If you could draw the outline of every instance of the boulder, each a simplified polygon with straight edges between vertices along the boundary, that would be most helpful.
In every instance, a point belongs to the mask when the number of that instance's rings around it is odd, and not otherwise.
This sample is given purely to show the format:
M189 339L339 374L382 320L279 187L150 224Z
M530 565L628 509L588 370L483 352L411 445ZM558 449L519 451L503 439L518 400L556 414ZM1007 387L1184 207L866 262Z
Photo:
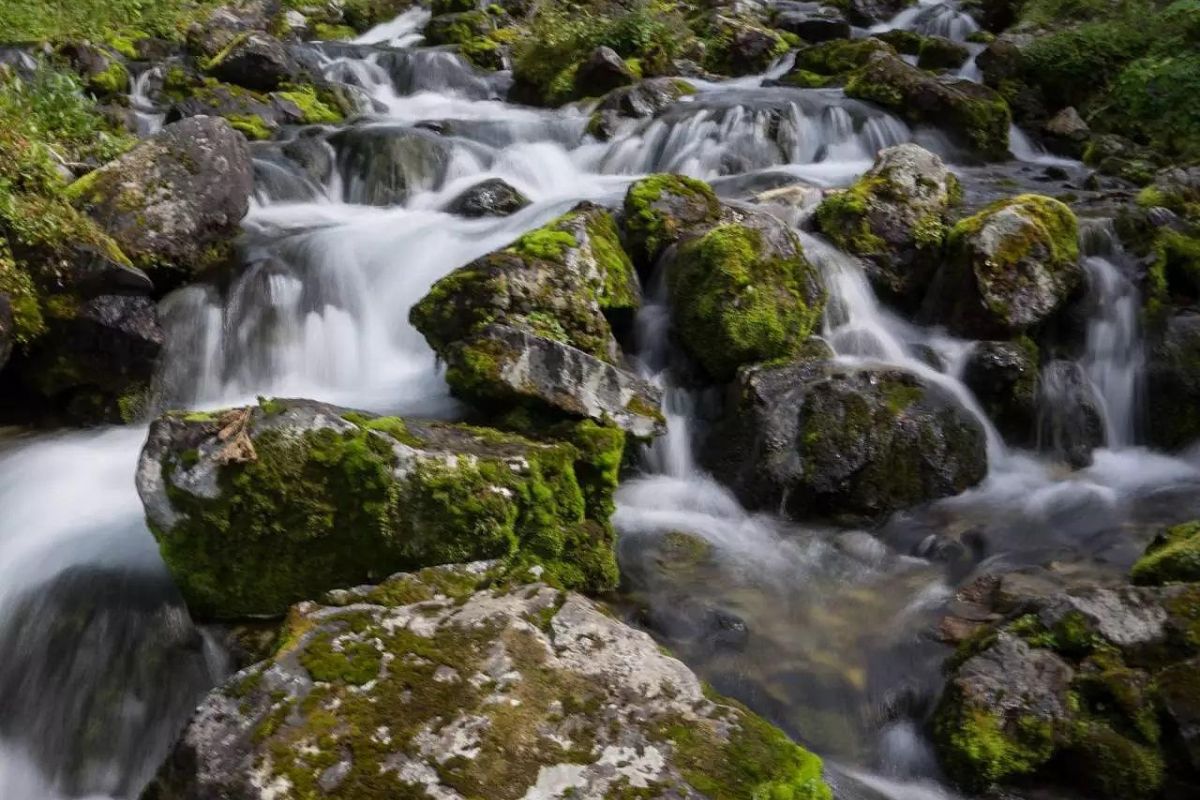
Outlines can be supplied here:
M918 51L918 61L917 66L922 69L935 70L944 70L957 69L965 63L970 55L970 51L962 44L941 36L923 36Z
M930 321L946 325L957 333L975 338L1007 338L1037 327L1062 308L1084 282L1079 258L1077 219L1068 207L1059 201L1039 195L1022 195L996 202L980 212L957 223L946 236L944 261L925 299L925 315Z
M862 258L874 287L888 300L911 306L923 297L940 260L938 256L946 231L948 212L961 198L961 189L957 179L937 156L914 144L903 144L881 151L870 169L846 191L830 195L816 210L818 228L841 249Z
M624 199L622 221L622 230L632 261L644 274L650 271L669 247L701 230L712 227L722 218L721 205L710 187L702 181L679 175L661 174L642 179L631 185Z
M762 73L789 50L787 42L776 32L745 19L716 15L711 24L711 35L708 39L703 62L704 68L715 74L735 77Z
M305 77L300 66L283 43L274 37L260 31L237 36L228 46L207 63L207 72L219 80L259 92L270 92L279 90L289 83L297 83Z
M274 787L271 797L295 797L306 788L328 797L403 796L440 798L643 797L786 798L793 800L830 800L819 760L745 708L710 692L684 664L669 655L647 634L628 627L591 600L535 581L499 583L489 564L467 564L393 576L381 584L333 593L320 604L296 605L281 636L282 646L272 657L237 674L205 699L145 795L156 800L220 797L264 797L263 786Z
M989 418L1006 441L1012 446L1029 447L1035 442L1037 430L1038 390L1038 348L1028 337L1011 341L987 341L976 344L970 353L964 368L962 379Z
M247 211L253 184L253 171L247 142L223 118L195 117L168 126L121 157L80 179L67 192L103 226L133 263L151 274L160 291L202 272L228 263L232 257L239 224Z
M847 0L846 11L850 20L854 25L866 27L892 19L910 4L905 0Z
M1189 445L1200 437L1200 314L1184 312L1168 318L1159 339L1152 348L1146 371L1147 433L1151 443L1162 448L1177 450Z
M776 28L796 35L808 42L813 43L850 38L850 24L842 10L835 7L813 2L781 4L781 10L774 16L773 23Z
M1012 120L1009 108L1003 97L987 87L965 79L943 78L911 65L893 52L879 51L849 77L845 89L847 96L878 103L911 123L932 125L945 130L982 157L992 160L1002 160L1008 158L1008 135Z
M494 30L496 21L488 12L476 9L466 11L440 15L432 18L426 26L424 33L426 42L431 45L440 45L463 44L473 39L485 36Z
M621 245L611 213L587 202L541 228L526 234L504 249L487 255L441 279L411 311L409 318L447 365L446 379L457 396L493 409L526 406L571 417L584 416L600 421L611 419L636 436L654 435L663 429L659 390L620 367L620 353L608 318L629 318L641 302L640 283Z
M466 190L448 203L444 209L447 213L470 218L509 216L530 205L530 200L519 191L500 178L493 178L485 180Z
M652 117L673 104L681 97L694 94L696 90L689 82L678 78L651 78L609 92L595 109L589 121L588 132L599 139L606 140L612 136L623 119L640 119Z
M809 345L810 357L789 365L752 368L741 372L724 417L710 437L703 457L708 467L751 508L781 510L796 518L820 517L851 520L878 521L897 510L961 492L980 482L987 472L986 443L982 425L945 390L900 371L881 368L850 368L824 359L823 346Z
M1091 382L1077 362L1066 360L1056 360L1045 364L1039 378L1038 419L1038 436L1040 448L1056 456L1072 467L1082 468L1092 465L1092 451L1106 443L1105 413L1103 403Z
M1146 585L1159 585L1170 582L1185 582L1200 583L1200 522L1189 522L1166 529L1155 538L1144 554L1133 566L1131 576L1134 583Z
M715 382L731 381L740 366L791 357L796 354L820 322L826 297L818 270L808 261L794 232L766 211L741 212L740 219L717 226L681 244L664 258L674 329L682 345Z
M1090 128L1073 106L1061 110L1045 123L1043 130L1044 137L1048 145L1060 152L1076 157L1081 155L1091 133Z
M506 558L537 562L566 585L600 589L615 585L617 576L609 514L623 439L618 432L591 437L606 444L606 452L588 452L565 441L541 442L470 426L373 416L304 400L273 401L217 413L171 413L153 423L138 466L137 487L161 553L194 617L203 620L279 616L296 601L410 568L477 558ZM600 429L588 422L583 437Z
M189 51L198 57L210 59L214 58L233 45L239 38L269 29L274 15L278 9L278 4L273 0L239 0L213 9L192 23L187 32L187 42Z
M574 79L575 93L578 97L600 97L616 89L634 84L638 78L630 68L613 49L601 46L592 51L577 68Z
M407 126L374 125L352 127L329 138L338 153L337 167L342 175L343 197L346 202L379 206L403 205L413 193L439 187L444 179L453 154L453 145L447 138L430 131Z
M1200 674L1200 657L1171 666L1156 676L1165 714L1177 732L1183 751L1192 770L1200 773L1200 689L1197 679Z
M100 98L109 100L124 96L131 89L130 74L120 57L113 52L85 41L67 43L57 49L56 55L64 59L83 79L88 89Z

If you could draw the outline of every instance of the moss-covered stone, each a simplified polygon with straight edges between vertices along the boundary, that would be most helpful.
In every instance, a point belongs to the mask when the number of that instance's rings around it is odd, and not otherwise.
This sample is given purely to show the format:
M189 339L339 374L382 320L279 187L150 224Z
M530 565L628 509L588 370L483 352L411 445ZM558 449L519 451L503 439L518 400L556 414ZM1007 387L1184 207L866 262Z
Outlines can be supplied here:
M683 243L671 261L667 274L674 315L674 324L683 344L715 381L730 381L740 365L785 359L796 353L817 324L823 310L825 295L817 274L788 230L769 225L764 229L733 223L715 227L701 236Z
M622 226L628 246L636 264L645 271L651 268L668 246L676 243L691 232L716 223L720 219L721 209L720 204L710 187L704 182L681 175L661 174L639 180L630 186L624 201Z
M485 558L520 559L538 563L568 585L601 589L613 585L616 576L607 517L613 484L608 450L594 448L587 454L597 462L585 479L576 470L582 452L567 442L541 443L487 429L373 417L304 401L278 401L272 406L233 410L211 420L170 414L155 423L139 474L139 487L163 555L194 615L207 619L278 615L292 602L408 567Z
M1146 585L1159 585L1170 582L1200 582L1200 522L1189 522L1169 528L1157 536L1140 559L1133 566L1131 576L1134 583Z

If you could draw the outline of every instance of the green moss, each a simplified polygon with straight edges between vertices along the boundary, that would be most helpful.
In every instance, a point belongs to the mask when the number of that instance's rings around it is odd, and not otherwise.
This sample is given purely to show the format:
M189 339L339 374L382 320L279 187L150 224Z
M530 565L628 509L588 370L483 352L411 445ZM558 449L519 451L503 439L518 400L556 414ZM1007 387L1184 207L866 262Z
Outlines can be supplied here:
M616 224L610 214L593 215L587 222L588 242L592 255L603 274L603 284L597 294L597 301L602 309L613 311L618 310L635 310L641 303L640 287L632 262L622 247Z
M568 250L577 246L576 238L571 232L559 230L551 225L530 232L522 236L509 247L512 251L525 256L546 260L561 260L566 254Z
M113 60L103 71L88 77L88 85L90 89L102 96L107 97L120 95L126 92L130 84L130 77L126 68L119 61Z
M760 27L744 20L731 20L719 16L715 25L710 26L703 38L705 46L702 64L705 69L716 74L736 76L758 73L766 70L775 61L791 49L787 40L777 31ZM748 50L737 45L737 38L751 31L767 43L767 47ZM754 54L750 59L745 58L750 53Z
M181 42L189 25L211 9L221 5L221 0L106 0L74 0L68 3L55 3L52 9L43 4L22 2L18 0L0 0L0 42L66 41L83 38L104 42L128 58L138 57L134 42L153 36Z
M878 255L886 251L886 242L873 232L869 215L876 194L881 191L887 192L887 180L879 176L870 176L859 179L847 190L827 196L816 210L817 220L822 232L831 239L839 249L859 255Z
M640 180L631 185L624 200L624 228L632 248L643 266L650 266L667 245L679 239L688 227L718 220L720 213L720 204L709 186L701 181L681 175L657 174Z
M277 98L294 104L301 111L303 124L331 124L340 122L344 119L343 115L336 105L332 106L321 99L313 86L298 86L273 94Z
M1067 756L1074 764L1083 784L1092 787L1101 798L1108 800L1140 800L1156 797L1164 782L1165 766L1161 755L1156 749L1142 745L1120 735L1107 726L1096 722L1079 722L1072 727L1069 744L1066 749Z
M861 39L848 39L825 42L800 50L797 54L794 70L803 70L823 76L843 76L868 61L873 54L892 49L881 40L886 37L872 37ZM907 32L891 31L888 36L902 36Z
M1189 522L1169 528L1155 538L1144 554L1133 566L1131 576L1134 583L1145 585L1159 585L1170 582L1200 582L1200 522Z
M245 115L237 114L226 115L226 118L235 130L239 131L249 139L253 141L268 140L273 136L273 130L262 117L250 114Z
M362 685L378 677L382 661L380 652L370 643L358 641L339 642L330 634L326 633L318 636L307 644L300 656L300 662L309 673L314 681L353 685Z
M478 37L485 36L493 29L493 18L484 10L472 10L432 17L423 32L428 43L433 45L462 44Z
M976 707L964 701L952 685L943 698L935 718L934 732L945 768L954 780L969 790L983 790L993 783L1012 780L1032 773L1047 762L1054 752L1054 732L1049 722L1032 717L1020 717L1012 721L1006 721L990 710Z
M730 380L740 365L783 358L799 351L821 315L823 299L814 270L801 253L788 257L768 255L760 232L737 223L715 227L705 235L682 244L668 275L676 326L687 349L715 380Z

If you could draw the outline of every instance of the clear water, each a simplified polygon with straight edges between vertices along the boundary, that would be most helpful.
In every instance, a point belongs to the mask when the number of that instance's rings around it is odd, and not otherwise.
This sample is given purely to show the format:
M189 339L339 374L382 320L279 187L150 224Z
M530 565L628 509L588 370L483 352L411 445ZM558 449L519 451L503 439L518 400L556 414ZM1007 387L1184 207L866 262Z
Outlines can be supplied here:
M317 132L315 146L335 166L328 174L306 171L273 146L256 146L257 196L244 228L245 267L230 287L185 287L161 302L169 340L156 386L161 407L214 407L265 395L312 397L372 410L431 416L457 414L432 353L407 322L408 310L438 278L586 199L616 205L630 182L645 173L671 170L710 180L726 195L744 197L796 178L817 186L844 185L868 167L879 148L916 139L954 164L959 154L944 139L835 91L765 88L762 81L787 69L786 59L765 75L707 85L653 121L627 121L609 143L585 137L588 108L540 111L502 103L503 78L478 76L449 53L416 47L427 12L413 11L368 33L355 44L323 47L326 74L356 88L364 111L354 133L415 142L403 157L354 159L336 131ZM670 310L653 286L638 320L640 369L665 388L670 432L645 453L644 472L622 485L616 519L636 616L721 689L739 696L829 758L832 777L844 797L949 798L918 724L936 690L943 648L926 631L966 573L929 557L929 542L971 532L985 548L981 567L1065 559L1095 570L1123 568L1136 550L1136 534L1159 520L1190 515L1200 472L1194 464L1136 448L1140 355L1134 291L1102 226L1085 245L1090 288L1088 333L1081 365L1104 401L1110 445L1088 470L1073 472L1035 454L1010 451L988 425L989 479L965 495L902 514L876 533L817 528L747 511L696 465L695 442L714 398L679 387L668 333ZM181 611L144 523L132 476L145 427L132 428L0 439L0 640L11 643L0 691L25 692L18 724L0 725L0 783L6 798L135 797L199 695L221 678L226 665ZM856 261L805 235L805 247L824 275L832 297L822 333L842 360L902 367L943 385L974 410L975 402L957 377L972 344L911 325L879 306ZM507 219L463 220L439 210L462 190L490 176L504 178L533 200L532 206ZM691 532L712 543L714 557L691 572L663 575L653 548L671 529ZM922 3L890 23L962 38L973 28L954 7ZM51 621L88 593L106 598L63 645ZM148 134L161 122L147 72L136 79L132 101ZM120 666L130 650L163 668L155 676ZM1054 163L1018 136L1013 154L1030 164ZM110 734L104 741L69 734L89 723ZM941 355L940 371L913 356L923 347ZM381 187L400 199L386 205L367 205Z

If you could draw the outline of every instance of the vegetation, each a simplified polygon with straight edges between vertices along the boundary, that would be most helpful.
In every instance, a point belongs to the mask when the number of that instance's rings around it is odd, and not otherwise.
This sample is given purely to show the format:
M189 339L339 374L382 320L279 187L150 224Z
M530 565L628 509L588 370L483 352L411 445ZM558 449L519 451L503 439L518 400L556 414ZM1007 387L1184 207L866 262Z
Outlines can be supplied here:
M63 2L32 3L21 0L0 0L0 42L28 42L46 40L58 41L86 37L119 45L150 36L171 40L181 40L190 24L200 19L204 13L220 5L220 0L71 0Z

